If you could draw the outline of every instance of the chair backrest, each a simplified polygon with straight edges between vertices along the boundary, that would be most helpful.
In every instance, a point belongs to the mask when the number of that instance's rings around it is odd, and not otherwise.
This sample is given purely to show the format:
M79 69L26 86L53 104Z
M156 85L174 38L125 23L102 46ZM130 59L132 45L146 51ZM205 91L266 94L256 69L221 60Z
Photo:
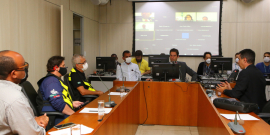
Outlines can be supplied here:
M36 98L38 95L36 91L32 85L29 81L27 81L23 82L22 84L20 84L22 87L22 92L25 94L29 101L29 103L32 108L35 115L35 116L39 116L38 109L37 110L38 105L36 101Z
M68 86L68 90L73 100L74 98L75 100L74 96L73 91L68 79L69 75L70 74L66 74L65 76L64 74L64 83Z
M262 113L270 113L270 99L264 106L262 110Z

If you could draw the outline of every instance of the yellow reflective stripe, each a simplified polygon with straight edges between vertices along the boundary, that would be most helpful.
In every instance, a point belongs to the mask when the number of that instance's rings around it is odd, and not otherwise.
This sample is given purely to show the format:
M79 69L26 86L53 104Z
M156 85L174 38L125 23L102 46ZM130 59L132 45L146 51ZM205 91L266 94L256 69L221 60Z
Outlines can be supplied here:
M68 88L65 84L61 83L63 82L59 80L61 84L62 87L64 88L62 92L63 100L73 109L72 99L69 93Z
M89 86L88 90L93 91L97 91L91 86L92 85L87 82L83 81L86 86ZM73 68L72 68L70 73L69 74L69 81L71 81L71 75L72 71L74 73L76 73L76 70Z
M70 82L71 80L71 71L69 74L68 80L69 79Z
M76 70L73 68L72 68L70 74L69 72L69 77L68 78L70 82L71 80L71 73L74 72L76 73Z
M71 72L75 72L77 71L73 68L72 67Z
M86 86L89 86L88 90L93 91L97 91L91 86L92 85L87 82L83 81Z

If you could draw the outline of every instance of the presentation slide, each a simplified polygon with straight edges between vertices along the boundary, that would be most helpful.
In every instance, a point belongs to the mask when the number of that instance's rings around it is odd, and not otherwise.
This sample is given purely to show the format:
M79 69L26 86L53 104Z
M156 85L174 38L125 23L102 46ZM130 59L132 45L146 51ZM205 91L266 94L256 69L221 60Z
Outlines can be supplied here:
M213 56L219 56L219 51L220 11L220 1L192 1L188 2L136 2L135 5L135 42L134 46L135 50L141 50L146 55L158 55L162 53L169 54L169 50L172 48L177 48L179 51L179 55L194 56L201 56L207 51L211 52Z

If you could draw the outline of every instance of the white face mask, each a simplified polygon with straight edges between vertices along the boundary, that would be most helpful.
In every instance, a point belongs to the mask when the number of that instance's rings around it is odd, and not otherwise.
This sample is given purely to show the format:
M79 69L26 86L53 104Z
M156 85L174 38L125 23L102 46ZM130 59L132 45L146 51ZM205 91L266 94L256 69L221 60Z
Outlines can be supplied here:
M235 60L237 64L239 62L239 58L237 58Z
M85 71L88 69L88 63L84 63L86 64L83 64L83 66L82 70Z
M212 63L211 62L211 59L207 59L206 62L208 64Z
M131 63L131 59L133 58L129 57L125 59L127 60L124 62L128 63Z
M264 62L268 63L270 60L270 58L268 57L264 57Z

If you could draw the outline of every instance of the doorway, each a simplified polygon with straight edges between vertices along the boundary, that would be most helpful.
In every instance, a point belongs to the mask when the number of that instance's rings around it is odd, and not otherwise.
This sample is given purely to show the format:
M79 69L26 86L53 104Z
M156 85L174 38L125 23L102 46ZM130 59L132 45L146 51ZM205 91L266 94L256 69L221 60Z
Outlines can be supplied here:
M83 27L83 17L79 15L75 14L73 14L73 55L76 54L80 54L84 55L83 52L83 31L82 33Z

